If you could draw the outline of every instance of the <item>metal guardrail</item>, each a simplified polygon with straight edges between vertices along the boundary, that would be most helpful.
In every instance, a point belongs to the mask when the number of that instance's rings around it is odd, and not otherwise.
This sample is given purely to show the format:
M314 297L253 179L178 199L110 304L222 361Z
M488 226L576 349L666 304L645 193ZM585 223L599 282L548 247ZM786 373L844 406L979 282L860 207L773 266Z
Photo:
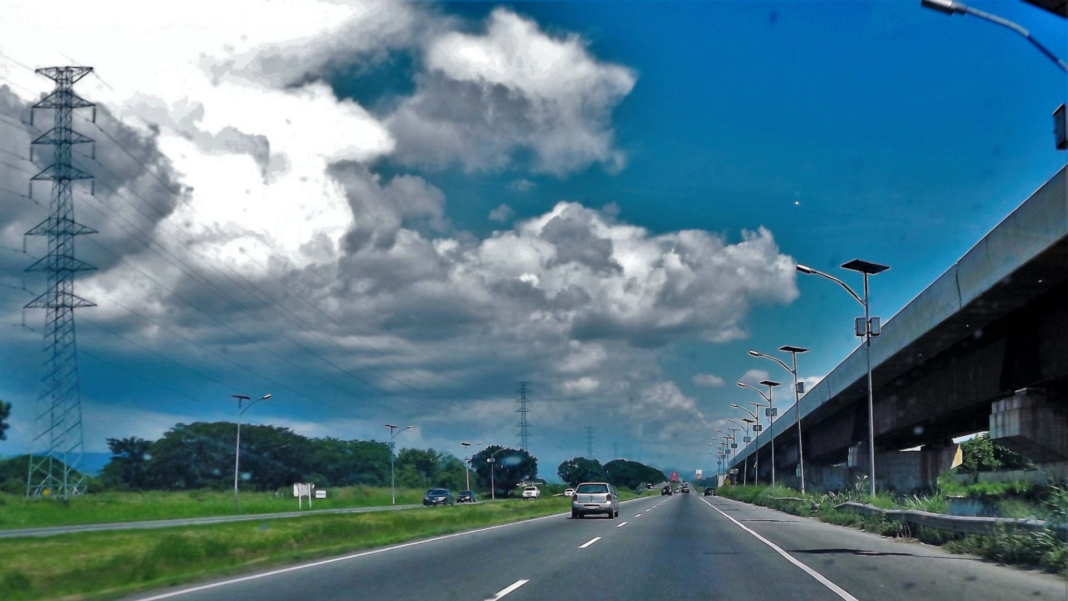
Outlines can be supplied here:
M1002 528L1010 528L1035 532L1052 531L1061 541L1068 541L1068 524L1052 525L1042 520L984 517L954 516L915 510L888 510L879 508L872 505L853 502L848 502L835 506L836 510L847 511L864 515L879 515L890 520L961 534L991 534Z

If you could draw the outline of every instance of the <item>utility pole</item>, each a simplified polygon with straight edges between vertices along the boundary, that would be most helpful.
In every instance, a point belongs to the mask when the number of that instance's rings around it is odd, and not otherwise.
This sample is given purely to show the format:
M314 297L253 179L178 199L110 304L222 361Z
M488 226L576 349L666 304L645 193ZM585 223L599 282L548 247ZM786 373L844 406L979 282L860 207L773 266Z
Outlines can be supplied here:
M593 456L593 430L592 426L586 426L587 442L587 458L592 460Z
M520 397L516 400L520 407L515 411L520 414L520 421L518 424L519 431L518 436L520 440L520 449L524 451L528 451L529 427L527 416L529 410L526 406L530 399L527 399L527 386L529 382L518 382L520 389L516 392Z
M46 272L47 290L24 307L46 309L43 337L43 354L38 396L33 416L33 430L27 480L27 497L56 496L65 499L84 492L82 470L84 447L74 317L74 309L96 305L74 294L74 274L96 268L75 258L74 237L98 232L75 222L71 183L76 180L91 180L93 176L71 165L72 145L92 143L91 139L72 130L73 109L93 108L93 120L95 124L95 105L73 94L73 85L92 71L91 67L44 67L34 72L55 81L55 90L31 108L55 110L53 127L31 143L31 161L34 145L50 145L54 147L53 163L31 178L29 191L32 198L33 181L53 181L49 217L24 235L31 236L47 236L48 254L27 268L26 272Z

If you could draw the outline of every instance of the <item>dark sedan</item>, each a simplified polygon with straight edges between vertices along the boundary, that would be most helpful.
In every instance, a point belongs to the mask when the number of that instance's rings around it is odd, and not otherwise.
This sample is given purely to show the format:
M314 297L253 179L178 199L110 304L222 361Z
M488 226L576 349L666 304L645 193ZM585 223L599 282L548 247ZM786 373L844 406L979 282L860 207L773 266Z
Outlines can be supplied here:
M715 496L715 489L712 487L707 487L704 491L704 496Z
M439 488L435 489L430 489L425 495L423 499L423 506L440 505L451 505L455 504L455 499L452 493L446 489Z
M460 492L457 498L457 503L474 503L478 501L474 492L470 490L466 490Z
M661 495L668 495L668 496L672 495L672 488L669 486L664 486L661 491Z

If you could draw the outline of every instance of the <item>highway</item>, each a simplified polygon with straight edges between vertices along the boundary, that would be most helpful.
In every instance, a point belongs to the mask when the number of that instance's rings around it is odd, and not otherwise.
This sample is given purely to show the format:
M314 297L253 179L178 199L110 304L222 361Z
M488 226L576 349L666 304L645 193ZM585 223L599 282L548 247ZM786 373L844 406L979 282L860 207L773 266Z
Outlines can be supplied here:
M561 515L482 529L266 571L136 595L127 599L142 601L279 601L297 599L332 601L366 599L459 601L573 599L582 601L636 599L745 599L914 601L921 599L973 601L1035 599L1068 599L1068 581L1049 575L1004 567L912 542L902 542L719 498L678 494L648 497L624 503L618 520L595 517L577 520Z

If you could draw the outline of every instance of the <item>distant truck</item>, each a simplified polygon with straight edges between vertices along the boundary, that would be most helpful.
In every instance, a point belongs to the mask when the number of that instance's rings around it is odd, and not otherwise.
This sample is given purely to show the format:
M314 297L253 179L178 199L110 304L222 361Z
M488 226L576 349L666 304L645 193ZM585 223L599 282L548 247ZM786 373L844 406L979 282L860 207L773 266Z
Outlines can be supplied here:
M679 477L677 473L678 472L672 472L670 475L670 482L675 483L679 482Z

